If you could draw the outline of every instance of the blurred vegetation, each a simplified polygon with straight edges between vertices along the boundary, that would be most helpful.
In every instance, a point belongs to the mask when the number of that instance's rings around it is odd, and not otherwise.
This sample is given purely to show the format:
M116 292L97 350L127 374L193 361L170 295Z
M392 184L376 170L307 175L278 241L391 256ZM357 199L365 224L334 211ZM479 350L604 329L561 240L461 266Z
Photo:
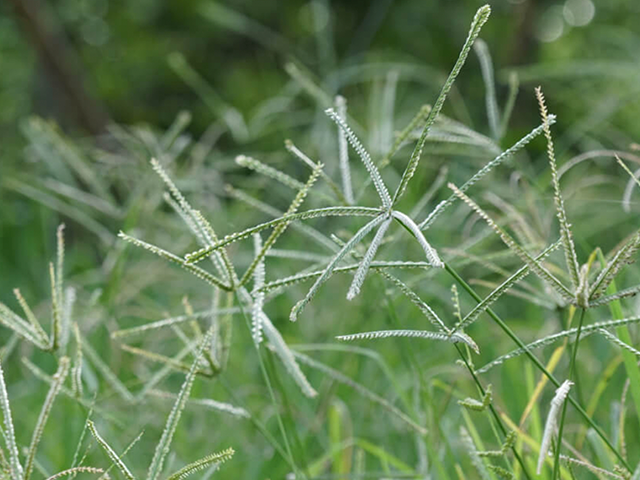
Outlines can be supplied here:
M173 251L188 251L192 244L175 214L162 204L162 187L147 163L152 155L168 163L181 189L223 235L265 220L265 215L231 197L224 185L238 186L263 201L285 210L290 197L267 189L262 178L242 170L232 161L238 153L253 155L303 179L307 170L291 161L282 144L288 138L332 172L337 171L335 131L322 112L338 93L348 98L350 122L377 160L386 149L392 131L403 129L421 105L433 102L457 55L475 10L484 2L468 1L233 1L9 0L0 5L0 301L14 306L13 288L18 287L39 313L47 312L49 288L46 266L55 256L55 229L60 222L67 224L67 282L77 287L83 332L125 383L134 389L152 370L111 344L108 332L184 312L183 299L188 298L196 310L209 307L209 288L143 253L129 250L115 237L119 230L138 232ZM499 104L505 105L511 72L517 72L520 88L506 134L498 147L505 149L540 122L532 88L541 84L558 123L554 126L559 164L584 152L607 149L627 151L633 171L640 160L640 47L640 3L636 0L502 0L492 3L493 16L481 34L493 58ZM412 439L380 410L316 372L309 378L323 393L320 401L308 404L273 362L269 371L281 375L286 428L301 431L293 452L310 465L348 434L369 439L412 466L417 462ZM610 250L630 232L640 207L634 201L628 214L620 206L627 178L611 158L599 157L567 174L567 212L577 229L576 240L582 259L597 245ZM232 444L238 453L223 473L235 478L282 478L290 471L250 422L221 415L190 408L174 443L176 466ZM350 305L342 299L346 283L328 286L320 298L341 303L327 312L314 308L308 322L285 326L289 309L302 293L277 297L269 306L289 343L329 342L340 333L377 328L405 325L412 314L386 300L386 286L371 278L366 299ZM380 354L403 387L420 381L430 385L421 393L435 404L427 422L438 426L426 457L451 447L442 439L458 432L455 414L433 422L441 413L459 408L450 398L457 393L438 377L455 373L454 356L407 342L380 345ZM489 189L524 213L544 241L551 239L553 212L544 142L536 141L517 159L517 174L508 169L498 172ZM234 338L233 369L217 383L197 382L192 395L243 404L277 432L258 374L249 335L243 330ZM485 109L485 90L478 58L471 55L443 112L483 135L491 136ZM415 204L446 165L449 181L460 184L492 156L484 150L445 148L430 151L405 202ZM33 381L20 359L29 349L21 345L9 353L6 372L18 430L30 431L47 385ZM133 425L110 424L107 435L121 451L146 423L148 427L132 465L145 468L171 402L154 398L154 409L135 407L140 416ZM565 321L555 309L511 299L497 307L529 338L558 329ZM374 391L396 396L374 362L341 352L320 352L321 359ZM528 400L527 390L511 383L515 377L524 382L521 363L513 362L492 377L495 391L510 390L500 405L516 420ZM458 209L449 225L434 233L435 245L458 247L479 231ZM84 411L69 399L56 406L58 418L73 418L72 423L52 422L47 432L51 439L80 435ZM44 440L45 471L55 472L69 465L76 445ZM497 331L487 327L475 336L488 360L510 349L512 345L493 341ZM473 263L464 270L484 292L495 278ZM590 361L600 371L614 355L596 340ZM449 308L449 283L430 285L434 305ZM397 168L384 174L396 181L408 157L407 148L392 161ZM602 403L619 407L622 375ZM52 360L37 352L29 357L52 374ZM99 407L117 412L123 403L113 394ZM95 373L86 374L92 390L108 389ZM174 374L165 390L177 391L184 377ZM286 261L273 268L279 277L292 272ZM640 445L638 429L627 432L629 445ZM303 240L293 238L286 246L302 249ZM610 422L609 412L596 412L601 423ZM0 344L7 345L9 332L0 330ZM449 193L439 190L430 206ZM249 251L236 253L249 264ZM504 266L509 272L518 267L506 260ZM535 374L525 371L529 385Z

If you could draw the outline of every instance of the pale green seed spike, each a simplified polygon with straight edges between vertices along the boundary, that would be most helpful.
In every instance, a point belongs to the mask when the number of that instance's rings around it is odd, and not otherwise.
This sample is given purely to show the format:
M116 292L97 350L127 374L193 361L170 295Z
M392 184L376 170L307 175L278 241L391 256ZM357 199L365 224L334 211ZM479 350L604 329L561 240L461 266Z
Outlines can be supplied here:
M94 423L90 420L87 422L89 430L96 441L101 447L105 452L109 458L127 480L135 480L134 476L129 469L109 444L101 437L96 428Z
M232 289L238 281L237 275L233 266L228 256L226 249L222 248L220 252L217 252L213 255L214 263L217 269L230 284ZM212 244L218 242L218 238L210 223L205 218L199 210L194 210L193 215L200 223L206 239L207 243Z
M435 249L432 248L422 233L419 227L410 217L403 213L398 211L392 211L392 216L402 224L405 228L411 232L423 249L428 260L433 267L438 268L444 268L444 264L439 257Z
M46 350L50 349L50 343L48 338L43 342L36 334L30 324L23 319L2 303L0 303L0 323L13 331L19 336L32 343L41 349Z
M65 224L60 224L57 229L57 260L55 273L56 277L58 303L62 306L64 302L63 294L64 266L65 246L64 235Z
M453 331L461 330L466 328L477 320L482 313L484 312L513 286L529 274L531 270L529 266L525 265L518 270L497 287L470 311L459 324L454 327ZM545 259L551 253L559 247L561 241L557 241L533 259L539 262Z
M640 229L616 252L616 254L600 273L590 289L590 298L597 299L602 295L621 270L628 264L633 262L633 258L640 248ZM618 292L617 295L619 295L623 292Z
M311 272L303 272L267 283L263 288L266 293L275 289L287 287L309 280L319 277L325 270L318 270ZM397 269L421 269L425 270L431 268L430 264L426 262L378 261L371 262L370 268L376 271L386 269L396 268ZM360 264L353 264L342 267L338 267L334 269L334 273L339 273L352 272L360 268Z
M62 317L61 306L59 302L60 298L58 295L58 288L56 275L53 263L49 263L49 267L50 281L51 285L52 307L51 336L51 343L50 348L54 351L58 349L62 330Z
M458 319L458 323L462 321L462 315L460 301L458 292L457 287L454 283L451 287L452 297L452 301L454 309L454 316Z
M609 295L601 296L596 299L589 302L590 307L602 306L617 300L637 295L640 291L640 286L634 286L617 292L614 294Z
M184 409L190 393L200 361L204 353L204 349L209 347L212 339L213 329L209 328L199 348L196 356L183 384L177 399L167 419L166 425L156 449L148 471L147 480L156 480L162 471L164 460L169 452L171 442L181 415Z
M15 288L13 292L21 307L29 323L35 332L36 335L43 345L46 345L49 341L47 333L44 330L18 288Z
M104 469L94 467L86 466L80 466L74 467L58 472L58 473L47 478L47 480L57 480L63 477L70 476L75 477L79 473L90 473L95 474L104 473Z
M203 319L208 319L216 315L239 313L239 308L235 307L230 309L222 308L216 308L193 313L189 315L183 315L174 317L170 317L160 320L148 323L135 327L114 331L111 335L113 339L144 333L150 330L168 327L187 322Z
M491 9L489 5L485 5L477 11L472 22L468 35L457 60L444 85L425 123L422 133L406 167L392 201L392 205L395 205L405 191L409 182L415 173L419 163L428 133L436 118L440 112L447 96L452 87L454 82L465 62L469 52L481 29L488 19Z
M362 340L360 339L369 340L396 337L408 337L444 341L452 343L463 343L469 346L477 353L479 353L479 349L476 343L466 334L459 332L451 334L443 332L436 332L421 330L378 330L380 331L362 332L353 334L337 336L336 339L344 341Z
M193 210L191 215L187 213L169 193L165 191L163 198L181 218L188 228L196 237L201 245L210 245L218 241L214 231L209 223L199 211ZM223 261L226 256L226 252L224 249L221 253L216 251L212 256L213 263L220 275L227 281L233 277L233 270L228 261ZM196 217L202 221L202 225L198 226L194 220ZM207 227L205 230L201 227Z
M454 185L450 183L449 186L460 199L462 200L473 210L499 235L502 240L523 262L529 266L534 273L544 280L569 303L573 303L575 299L574 295L555 277L521 247L516 243L514 239L495 223L476 203L463 193Z
M615 156L617 162L625 171L630 177L634 183L638 186L640 186L640 181L629 168L616 153Z
M487 451L478 452L479 457L500 457L506 455L509 450L514 446L517 438L517 435L515 431L511 431L506 437L504 442L499 450Z
M565 380L557 390L551 402L551 404L547 418L541 443L536 471L537 475L541 475L542 467L550 448L553 435L556 433L557 425L557 418L566 399L573 382Z
M185 357L180 354L173 358L147 350L135 347L125 344L121 344L120 347L122 350L150 361L158 363L178 371L181 371L187 373L190 371L190 365L186 363L179 361L179 359ZM190 344L187 348L187 353L191 353L194 349ZM205 372L199 369L196 373L201 374Z
M304 184L284 173L254 158L243 155L239 155L235 158L235 162L242 167L252 170L273 179L290 188L297 191L304 188Z
M377 404L402 421L408 426L421 435L426 435L427 431L423 426L419 424L384 398L383 398L366 387L356 382L339 371L328 366L300 352L293 352L297 360L310 367L321 372L332 379L351 388L365 398Z
M72 391L76 395L80 397L83 395L82 370L83 362L82 345L82 341L79 328L77 322L73 322L73 329L76 345L76 353L73 366L71 370Z
M239 286L246 284L253 274L254 269L263 261L265 255L291 223L286 221L277 225L265 242L260 252L256 256L240 281ZM308 180L297 193L285 215L286 216L294 215L302 204L312 187L318 179L319 175L323 168L323 164L317 164L311 174Z
M496 366L501 364L505 361L523 354L534 349L540 348L554 343L559 340L569 337L577 333L577 328L572 328L553 334L549 335L528 344L523 348L516 349L506 354L499 357L477 370L476 373L484 373ZM618 320L612 320L601 322L597 322L590 325L583 326L581 336L589 335L595 333L600 329L614 328L620 326L640 323L640 316L636 316Z
M627 344L611 333L604 329L599 329L598 332L602 334L606 338L619 347L628 351L632 353L637 356L640 356L640 351L631 346Z
M338 132L339 162L340 171L344 195L348 204L354 204L354 198L351 177L351 173L348 154L348 141L344 130L339 127ZM338 117L346 123L347 119L347 106L346 99L342 96L338 95L335 99L335 106Z
M182 209L191 219L200 231L200 235L207 241L215 241L216 237L211 226L202 216L198 216L195 214L195 210L188 202L159 162L153 157L150 162L154 170L160 177L167 187L171 195Z
M560 453L559 459L569 466L580 466L592 472L598 478L606 477L616 480L636 480L637 475L632 476L625 470L621 469L618 471L622 474L618 474L596 466L586 461L570 457ZM615 467L613 471L617 471ZM640 472L639 468L638 472Z
M0 409L1 407L4 423L4 429L0 429L4 437L9 456L10 476L12 480L22 480L23 476L23 469L20 460L19 452L16 441L15 434L8 395L6 387L2 366L0 363Z
M485 99L487 116L492 136L494 140L499 140L500 136L500 121L496 96L493 65L489 49L485 41L478 38L473 47L476 54L480 62L481 69L483 80L485 87Z
M360 293L360 291L372 262L383 240L385 234L391 223L392 218L389 218L379 226L375 236L360 264L355 274L351 285L347 294L347 300L351 300Z
M503 467L496 465L492 464L488 464L487 468L498 475L502 480L513 480L516 478L514 474Z
M383 215L379 215L361 228L341 249L333 258L327 266L320 277L316 281L310 289L305 297L297 303L291 310L290 317L290 321L296 321L299 314L310 301L319 289L321 285L327 281L340 261L372 230L382 223L387 217Z
M230 196L244 203L254 209L275 218L281 217L284 213L276 208L249 195L240 189L236 189L229 185L225 185L225 190ZM337 250L336 245L325 235L318 230L308 225L298 222L291 224L291 228L304 235L316 243L324 248L334 252Z
M31 474L34 466L36 452L43 435L44 429L48 419L55 400L63 385L69 370L69 361L68 357L60 357L58 369L53 377L53 381L47 394L34 429L30 445L27 454L25 466L24 480L29 480Z
M492 392L491 385L488 385L483 396L481 401L471 398L467 398L463 400L459 400L458 404L470 410L479 412L484 411L488 408L491 403L492 399Z
M560 189L553 141L549 124L548 123L548 113L541 87L537 87L535 91L540 108L540 112L544 127L544 131L547 142L547 153L550 164L552 183L554 190L554 201L556 208L556 213L560 226L560 230L564 253L567 265L574 291L577 291L580 282L579 269L579 265L572 236L571 226L568 222L564 206L564 201Z
M286 138L285 143L285 148L296 158L302 161L307 166L313 170L316 166L316 162L312 161L307 155L294 145L292 141ZM323 169L320 173L320 177L327 183L338 199L342 204L347 205L354 202L348 202L345 196L338 185L333 180L330 176L326 174Z
M262 341L262 326L263 328L262 319L263 309L265 297L265 293L261 290L264 285L265 277L265 270L264 257L261 262L259 262L254 272L254 284L252 294L253 299L251 311L252 325L252 336L254 341L258 346ZM259 234L254 234L254 249L256 257L259 255L262 248L262 240Z
M233 448L229 448L223 451L206 456L199 460L189 464L184 467L170 476L169 476L167 480L183 480L192 474L202 470L214 464L221 464L232 458L235 452Z
M123 232L119 232L118 236L124 240L146 250L147 250L162 258L179 265L190 273L212 285L227 291L229 291L230 287L209 272L186 262L181 258L161 248L128 235Z
M460 191L465 192L474 185L487 174L523 148L535 138L543 132L544 128L544 124L534 129L509 148L489 162L482 168L472 176L469 180L459 187ZM457 197L453 193L449 198L439 203L433 211L428 215L426 219L419 224L420 229L424 230L430 227L433 223L446 209L452 205ZM555 116L549 114L547 124L551 125L555 123Z
M448 335L450 331L436 313L431 309L429 305L425 302L408 286L403 282L394 276L383 270L378 272L397 286L400 290L425 316L439 331Z
M264 332L269 342L270 347L283 363L287 371L296 383L304 395L310 398L317 397L317 392L310 383L300 368L293 353L282 337L280 333L275 327L267 316L263 314L262 319Z
M388 190L383 181L379 171L373 162L369 154L360 141L347 124L332 108L325 110L325 112L340 128L344 133L347 139L362 161L365 166L381 200L384 209L389 209L391 206L391 199Z
M378 208L341 206L342 207L328 207L310 210L293 214L286 214L279 218L275 219L227 236L215 244L198 250L185 255L185 263L190 264L199 262L218 249L229 244L249 237L253 234L269 228L273 228L282 223L315 218L333 216L377 216L381 214L382 210Z

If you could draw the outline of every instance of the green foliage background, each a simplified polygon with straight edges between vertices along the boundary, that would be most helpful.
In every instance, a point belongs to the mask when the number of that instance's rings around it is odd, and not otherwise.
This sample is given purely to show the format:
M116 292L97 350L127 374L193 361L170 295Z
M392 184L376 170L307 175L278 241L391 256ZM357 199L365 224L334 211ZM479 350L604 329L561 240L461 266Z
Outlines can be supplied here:
M133 391L155 366L122 352L108 337L111 331L182 313L185 295L196 310L209 307L209 288L182 272L121 244L114 236L121 228L181 253L194 247L176 215L162 205L162 186L148 165L149 156L161 154L172 160L182 142L189 147L176 156L171 170L181 189L223 235L265 220L264 215L228 197L223 186L231 184L285 210L291 192L270 190L262 178L242 170L232 161L238 153L253 155L302 179L308 174L281 147L287 138L337 173L335 131L322 112L325 106L302 90L284 68L293 62L330 95L344 94L357 130L376 159L381 157L380 132L390 119L394 130L402 130L422 104L433 102L457 54L479 1L267 2L65 0L34 2L47 30L64 39L74 72L105 121L98 130L78 120L27 31L28 26L9 1L0 4L0 299L15 308L12 289L18 286L40 315L48 313L49 280L45 268L55 255L55 227L63 221L67 226L67 283L77 287L81 329L102 357ZM563 15L564 1L494 1L492 17L482 33L494 61L499 102L503 106L510 72L518 72L521 88L502 148L506 148L539 123L533 88L541 83L558 124L554 127L559 163L583 152L602 149L629 150L640 141L640 4L634 0L596 1L593 21L582 27L569 27L553 42L540 41L541 32ZM322 392L318 400L305 400L276 361L267 359L278 390L287 431L295 432L293 450L301 465L310 465L347 437L366 439L414 468L420 455L408 432L378 407L315 371L308 378ZM455 464L470 465L456 440L461 419L455 397L475 396L474 387L455 364L455 353L438 344L391 340L366 346L388 365L402 393L422 397L429 433L426 458L444 458L452 479ZM303 288L276 298L267 308L290 344L334 343L334 335L383 328L421 327L413 309L386 296L386 285L371 277L358 301L345 302L346 279L331 281L297 324L287 324L290 307L304 294ZM626 214L619 203L628 177L608 158L600 158L569 173L563 185L581 259L599 245L606 253L637 227L638 203ZM170 459L175 467L231 445L238 453L220 474L233 478L283 478L290 470L250 422L190 406L181 423ZM544 241L554 238L553 209L543 142L539 140L482 186L518 209ZM197 380L192 396L242 404L274 434L278 432L248 333L238 318L228 372L218 381ZM153 397L143 405L125 406L105 382L88 367L87 389L100 392L100 406L122 423L104 423L103 432L119 452L143 427L146 433L127 464L142 473L148 464L171 402ZM52 374L53 360L20 344L4 361L19 441L26 445L46 388L20 362L24 355ZM52 473L69 466L86 413L68 398L57 403L39 455L44 470ZM470 55L444 113L488 136L484 86L477 57ZM449 180L459 185L489 158L485 152L435 150L425 157L405 204L415 204L446 164ZM560 329L566 319L561 312L516 298L503 299L496 308L527 341ZM516 420L529 400L525 383L537 379L525 363L517 360L492 373L490 379L500 408ZM310 353L387 399L399 396L373 360L352 353L325 351ZM90 183L69 166L69 156L79 158L104 185L110 208L99 209L83 200L66 198L54 182L73 185L78 191L91 191ZM430 242L442 249L456 249L478 231L458 207L441 228L432 228ZM585 348L583 390L585 398L617 351L598 337ZM617 370L605 392L595 416L611 436L620 439L611 417L619 406L624 372ZM472 333L487 361L513 348L486 320ZM448 279L438 278L424 288L431 306L452 315ZM157 148L182 111L192 119L182 135L165 152ZM640 458L637 414L629 409L627 441L633 466ZM473 263L464 272L486 294L486 282L498 281L495 274ZM140 339L147 349L176 353L177 341L169 335ZM390 73L398 75L397 93L391 113L380 105ZM249 135L230 132L222 118L231 110L246 119ZM207 91L200 95L184 81L183 58L203 80ZM274 279L291 273L294 264L284 260L267 266ZM351 448L346 456L333 455L323 473L341 474L339 462L351 462ZM405 148L384 178L396 182L408 156ZM351 224L323 218L317 228L339 233ZM306 249L304 240L289 232L284 240L286 248ZM177 392L184 375L174 374L162 389ZM386 464L368 455L367 470L384 470ZM196 150L210 135L217 140L202 156ZM635 266L626 273L626 286L636 284L639 276ZM241 263L250 263L249 247L233 252ZM501 244L490 239L481 253L501 251ZM612 461L593 444L600 466ZM531 197L514 188L514 171ZM637 302L624 304L626 313L635 315ZM96 447L90 459L107 464ZM0 344L6 345L11 335L3 328ZM502 266L512 272L518 265L507 259ZM429 208L448 195L444 187ZM488 425L478 421L480 431L490 432ZM473 304L462 296L463 309ZM363 171L353 180L364 182Z

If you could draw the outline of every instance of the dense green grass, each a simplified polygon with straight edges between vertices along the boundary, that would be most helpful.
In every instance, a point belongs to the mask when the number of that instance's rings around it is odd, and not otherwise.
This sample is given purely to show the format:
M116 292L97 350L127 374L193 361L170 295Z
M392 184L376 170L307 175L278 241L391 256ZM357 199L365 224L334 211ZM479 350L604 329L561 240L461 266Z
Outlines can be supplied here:
M202 137L190 136L191 115L182 111L168 129L113 126L104 139L81 141L69 138L52 123L34 117L23 125L31 157L39 161L36 168L3 176L2 188L16 203L5 223L3 250L15 251L14 274L3 275L2 283L21 288L22 296L2 291L2 371L2 477L13 480L46 477L81 466L102 470L71 470L67 475L137 477L174 479L190 473L227 478L523 478L639 478L640 372L637 365L637 270L633 264L638 244L634 179L615 161L618 154L633 176L638 149L626 141L635 124L624 130L611 123L607 92L601 94L603 108L592 108L582 119L553 117L555 102L579 102L580 91L596 91L587 81L569 86L550 68L522 68L511 76L494 73L487 43L474 42L490 11L479 9L458 57L447 60L453 71L430 76L422 66L408 63L349 66L317 78L298 62L285 65L292 83L246 115L220 102L203 78L179 56L169 57L170 66L219 117ZM533 78L551 89L548 110L539 91L540 119L513 127L513 100L537 112ZM484 86L468 95L455 81L475 69ZM606 87L633 95L631 79ZM35 231L51 240L45 253L30 234ZM429 85L429 94L408 80L414 75ZM222 152L215 145L219 134L232 146ZM67 227L54 231L58 217ZM544 444L551 455L539 455Z

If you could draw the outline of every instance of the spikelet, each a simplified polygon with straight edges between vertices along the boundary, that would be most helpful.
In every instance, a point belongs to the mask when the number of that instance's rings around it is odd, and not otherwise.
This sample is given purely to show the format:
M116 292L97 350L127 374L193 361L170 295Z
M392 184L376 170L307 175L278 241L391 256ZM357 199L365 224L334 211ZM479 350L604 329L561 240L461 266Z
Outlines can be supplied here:
M186 264L198 263L213 252L229 244L249 237L253 234L263 230L275 227L283 223L322 217L337 216L377 216L382 212L379 208L363 207L341 207L327 207L300 212L292 214L286 214L279 218L254 226L243 231L228 235L213 245L205 247L185 255L184 260Z
M399 221L404 226L413 234L424 251L428 261L436 268L444 268L444 264L439 257L435 249L432 248L422 233L419 227L410 217L403 213L395 210L392 213L393 217Z
M379 226L375 236L365 254L355 274L351 285L347 294L347 300L351 300L360 293L360 290L377 251L382 243L385 234L391 223L392 219L388 218Z
M265 277L265 271L264 258L256 267L254 273L254 285L252 294L253 300L251 312L252 326L252 336L254 341L258 346L262 341L262 318L265 295L264 291L261 290L264 285ZM256 256L258 255L262 248L262 242L260 234L254 234L254 248Z
M543 122L545 136L547 140L547 152L550 164L552 183L554 190L554 199L557 217L560 225L560 230L564 253L571 280L575 291L577 291L580 283L578 262L574 243L572 237L571 226L568 222L564 206L564 201L560 189L556 162L552 137L550 127L548 121L548 113L541 87L537 87L535 91L537 99L539 104L541 117Z
M373 162L369 154L343 118L331 108L324 111L340 128L344 133L347 139L353 148L360 157L372 180L380 198L384 209L389 209L391 206L391 198L378 169Z
M316 294L322 284L326 282L333 273L339 262L372 230L385 221L386 217L382 215L379 215L361 228L342 248L333 258L320 276L312 286L305 297L294 305L289 316L291 321L296 321L300 313Z
M232 458L235 452L233 448L229 448L220 452L209 455L184 467L175 473L169 476L167 480L183 480L192 474L202 470L212 465L218 465L223 463Z
M492 398L492 390L491 385L488 385L483 396L481 401L471 398L467 398L463 400L459 400L458 404L470 410L480 412L485 410L491 404Z
M135 480L135 478L129 469L113 449L100 435L96 428L94 423L90 419L87 423L89 430L96 441L102 448L113 463L127 480Z
M450 335L446 333L421 330L381 330L377 331L365 332L336 336L336 340L349 341L365 339L366 340L379 339L393 337L408 337L444 341L454 343L463 343L467 345L479 354L479 349L476 343L466 334L459 332L454 333Z

